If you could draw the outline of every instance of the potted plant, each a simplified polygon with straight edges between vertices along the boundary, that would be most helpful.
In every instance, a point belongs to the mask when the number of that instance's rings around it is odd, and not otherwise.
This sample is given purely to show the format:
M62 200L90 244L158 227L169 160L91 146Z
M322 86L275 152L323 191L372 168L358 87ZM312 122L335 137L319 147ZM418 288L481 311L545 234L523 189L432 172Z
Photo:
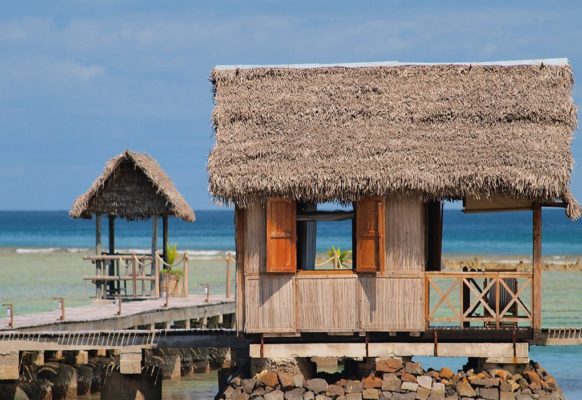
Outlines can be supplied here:
M183 296L182 289L182 283L183 271L174 268L178 252L176 243L172 244L168 244L166 248L166 264L165 268L161 270L160 274L161 276L162 290L163 292L168 291L170 297L178 297Z

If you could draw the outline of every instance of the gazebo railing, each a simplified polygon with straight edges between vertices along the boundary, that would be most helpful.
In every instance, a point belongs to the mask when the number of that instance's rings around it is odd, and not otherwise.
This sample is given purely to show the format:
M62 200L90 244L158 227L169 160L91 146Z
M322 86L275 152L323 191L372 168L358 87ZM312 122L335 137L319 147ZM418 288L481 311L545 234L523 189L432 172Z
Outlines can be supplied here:
M83 276L83 279L94 283L96 287L96 299L110 300L120 297L124 299L156 299L165 296L165 291L170 287L170 297L185 297L189 295L189 267L190 261L188 251L177 255L177 260L171 264L164 262L161 252L157 252L153 260L150 254L118 254L112 255L106 254L85 256L83 260L88 260L95 264L95 275ZM224 259L226 263L225 298L232 298L231 279L231 268L235 265L236 255L230 252L225 252Z
M96 299L112 299L117 297L138 299L159 297L159 273L156 269L156 265L152 261L151 255L124 254L118 254L112 255L105 254L101 255L91 255L83 258L95 264L95 275L85 276L82 279L94 282L96 286Z

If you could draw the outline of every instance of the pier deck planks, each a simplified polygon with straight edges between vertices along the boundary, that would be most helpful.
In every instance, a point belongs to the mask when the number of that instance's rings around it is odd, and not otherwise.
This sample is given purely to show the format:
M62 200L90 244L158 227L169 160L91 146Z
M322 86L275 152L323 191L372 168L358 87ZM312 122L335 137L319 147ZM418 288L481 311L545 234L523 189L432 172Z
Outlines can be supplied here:
M191 319L208 318L228 314L234 314L235 310L234 299L227 299L223 296L211 296L209 303L204 303L206 295L192 295L182 298L170 298L168 307L164 307L165 299L122 302L122 315L117 315L118 305L112 303L100 303L77 307L66 307L65 321L59 321L60 310L21 315L15 314L14 319L14 330L38 331L89 330L127 329L135 326ZM11 330L8 325L9 318L0 318L0 331Z

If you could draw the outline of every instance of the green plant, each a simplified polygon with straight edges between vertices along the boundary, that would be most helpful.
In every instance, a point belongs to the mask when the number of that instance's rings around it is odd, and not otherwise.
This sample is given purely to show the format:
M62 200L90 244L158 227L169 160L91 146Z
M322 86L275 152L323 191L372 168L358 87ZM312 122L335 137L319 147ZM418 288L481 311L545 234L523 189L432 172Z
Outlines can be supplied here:
M167 244L166 247L166 260L167 264L171 267L174 263L177 255L177 243L172 243L174 244Z
M161 275L170 278L174 278L177 280L178 280L182 277L183 273L183 271L182 270L166 269L160 272Z
M351 261L352 251L348 250L341 251L340 247L336 248L333 245L328 251L328 256L333 259L333 264L335 269L349 268L346 262Z

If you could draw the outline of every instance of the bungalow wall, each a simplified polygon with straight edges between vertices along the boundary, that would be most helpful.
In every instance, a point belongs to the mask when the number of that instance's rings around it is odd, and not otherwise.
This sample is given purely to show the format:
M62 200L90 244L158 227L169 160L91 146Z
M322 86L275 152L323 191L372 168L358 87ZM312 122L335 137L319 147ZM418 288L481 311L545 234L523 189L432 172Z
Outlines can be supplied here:
M239 254L237 265L237 329L250 333L261 333L294 334L302 332L424 331L424 273L426 261L426 206L418 199L393 197L380 200L379 208L383 208L383 234L383 254L377 255L384 265L372 272L358 272L350 270L324 271L301 271L289 273L267 272L267 210L265 206L255 205L243 210L237 210L237 250ZM281 247L277 241L276 251L286 252ZM376 227L363 227L375 232Z

